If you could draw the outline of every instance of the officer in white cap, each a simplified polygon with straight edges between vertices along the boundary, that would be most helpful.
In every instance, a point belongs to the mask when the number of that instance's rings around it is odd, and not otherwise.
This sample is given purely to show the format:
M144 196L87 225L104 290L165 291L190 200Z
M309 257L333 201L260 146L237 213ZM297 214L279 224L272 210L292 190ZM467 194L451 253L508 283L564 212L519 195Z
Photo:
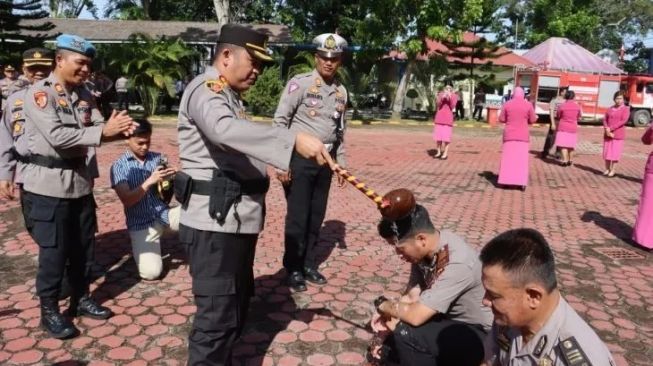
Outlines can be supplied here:
M320 138L340 166L345 167L345 148L344 143L345 121L345 110L347 103L347 92L336 77L337 71L341 65L343 52L347 45L345 39L336 34L328 33L317 36L312 42L316 46L315 59L315 69L308 73L297 75L290 80L284 90L274 117L274 125L295 131L307 132ZM295 291L306 291L306 280L316 284L326 284L326 278L318 272L313 252L325 214L332 175L332 171L294 153L288 171L277 170L277 176L284 186L287 203L287 213L285 225L285 251L283 262L288 274L288 284ZM343 185L344 181L339 175L339 186Z

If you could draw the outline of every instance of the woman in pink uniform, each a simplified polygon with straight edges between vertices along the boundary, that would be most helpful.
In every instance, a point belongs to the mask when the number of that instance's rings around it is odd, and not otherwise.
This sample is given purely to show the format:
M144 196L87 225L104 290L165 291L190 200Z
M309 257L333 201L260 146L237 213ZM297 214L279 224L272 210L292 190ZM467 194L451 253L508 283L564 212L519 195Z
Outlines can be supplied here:
M451 139L453 126L454 116L453 111L455 108L457 102L457 98L451 85L447 85L444 90L438 94L436 101L436 108L437 110L434 119L434 125L433 137L436 143L436 147L437 151L433 158L439 158L445 161L448 157L448 150Z
M562 159L562 166L568 166L572 165L572 151L576 148L578 122L582 115L582 113L580 105L573 101L575 94L573 91L569 90L565 93L565 102L559 105L556 115L558 120L556 128L557 130L555 142L555 145L561 149Z
M643 247L653 249L653 150L649 155L645 170L637 216L633 234L633 240ZM651 145L653 142L653 125L651 125L644 134L641 139L645 145Z
M537 120L537 116L534 111L533 104L528 101L524 98L524 91L520 86L514 89L513 98L504 104L499 117L499 121L506 124L503 133L503 141L498 184L505 185L520 186L524 191L528 183L529 169L529 133L528 126Z
M620 159L623 149L625 137L625 126L629 118L630 112L630 108L624 104L624 96L623 92L619 91L614 94L615 105L609 108L605 115L603 123L605 130L603 148L603 157L605 161L606 170L602 174L609 177L615 177L615 165Z

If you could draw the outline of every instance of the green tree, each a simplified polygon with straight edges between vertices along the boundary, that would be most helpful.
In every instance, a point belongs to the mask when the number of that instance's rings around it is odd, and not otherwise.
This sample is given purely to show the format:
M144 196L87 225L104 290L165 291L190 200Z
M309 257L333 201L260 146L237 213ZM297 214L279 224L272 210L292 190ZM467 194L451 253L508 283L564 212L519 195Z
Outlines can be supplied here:
M30 47L41 46L45 38L43 34L35 32L46 32L55 27L52 23L45 21L39 24L30 23L30 25L21 22L22 20L47 18L48 14L43 8L40 0L4 0L0 2L0 51L0 64L12 63L19 64L21 59L21 52L25 49ZM24 31L29 31L31 35L26 35Z
M119 45L112 45L113 49L108 52L109 65L120 67L121 71L129 78L134 88L138 93L142 101L146 116L156 113L160 101L160 97L164 93L171 97L175 95L174 82L185 77L193 62L197 61L199 55L195 50L187 46L180 40L173 41L164 39L155 40L146 35L139 34L132 36L129 44Z
M97 17L97 8L95 5L93 0L49 0L50 17L57 18L77 18L85 8L94 16Z
M243 99L247 104L254 115L261 115L272 116L276 110L284 85L282 81L280 67L277 65L265 68L258 78L256 83L246 92L243 95Z

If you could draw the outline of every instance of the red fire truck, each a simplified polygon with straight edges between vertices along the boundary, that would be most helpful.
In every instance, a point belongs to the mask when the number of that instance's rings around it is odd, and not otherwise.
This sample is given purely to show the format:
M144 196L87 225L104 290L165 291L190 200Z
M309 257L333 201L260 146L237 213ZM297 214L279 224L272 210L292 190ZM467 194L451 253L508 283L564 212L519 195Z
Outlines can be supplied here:
M530 90L531 97L535 104L536 113L541 116L549 115L549 103L557 94L560 87L567 87L576 93L576 101L583 107L583 120L592 121L602 120L607 109L613 105L613 94L619 90L623 90L631 107L631 121L636 125L640 126L648 124L651 120L651 116L653 108L653 75L640 75L600 74L555 70L542 70L534 68L517 68L515 72L515 81L517 85Z

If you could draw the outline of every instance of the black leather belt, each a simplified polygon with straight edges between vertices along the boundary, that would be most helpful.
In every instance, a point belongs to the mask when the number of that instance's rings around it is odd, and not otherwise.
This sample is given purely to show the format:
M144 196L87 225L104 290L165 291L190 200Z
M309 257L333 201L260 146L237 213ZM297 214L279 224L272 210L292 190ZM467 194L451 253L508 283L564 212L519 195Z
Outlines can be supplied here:
M81 157L65 159L44 156L38 155L31 155L23 158L27 163L48 168L65 169L76 169L85 166L86 161L86 157Z

